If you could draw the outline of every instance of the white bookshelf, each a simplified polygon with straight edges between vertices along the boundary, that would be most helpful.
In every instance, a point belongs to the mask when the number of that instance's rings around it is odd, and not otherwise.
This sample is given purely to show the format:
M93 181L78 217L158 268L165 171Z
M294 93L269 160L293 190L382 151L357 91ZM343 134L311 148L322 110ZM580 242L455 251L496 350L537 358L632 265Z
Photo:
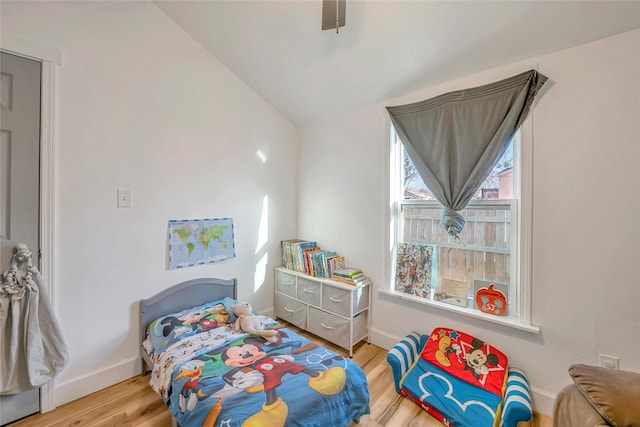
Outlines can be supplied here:
M326 278L309 276L303 273L281 267L275 269L275 312L276 316L348 350L351 358L353 354L353 345L365 339L370 340L369 333L369 326L371 286L370 280L354 286Z

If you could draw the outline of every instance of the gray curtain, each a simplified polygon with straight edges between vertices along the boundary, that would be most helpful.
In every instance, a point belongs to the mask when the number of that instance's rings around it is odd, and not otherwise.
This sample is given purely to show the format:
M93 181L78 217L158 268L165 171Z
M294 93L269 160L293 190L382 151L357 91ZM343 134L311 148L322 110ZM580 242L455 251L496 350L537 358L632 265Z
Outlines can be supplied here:
M444 208L442 224L449 234L459 239L459 234L464 228L465 220L459 211L465 208L503 154L509 142L525 119L536 95L548 78L533 69L524 73L484 86L447 93L434 98L406 105L386 107L392 122L407 152L424 182Z

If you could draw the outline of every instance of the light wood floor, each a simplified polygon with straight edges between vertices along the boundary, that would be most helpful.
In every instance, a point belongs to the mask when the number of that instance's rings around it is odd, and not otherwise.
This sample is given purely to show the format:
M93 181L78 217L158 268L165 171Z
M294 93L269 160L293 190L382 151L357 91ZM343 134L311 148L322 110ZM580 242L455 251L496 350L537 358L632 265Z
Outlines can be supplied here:
M9 425L9 427L132 427L171 427L171 416L159 395L155 394L149 385L149 375L138 376L59 407L45 414L37 414ZM363 369L367 376L371 399L371 415L362 418L360 425L354 423L350 426L379 427L442 427L442 425L415 404L395 393L390 367L385 360L387 351L374 345L361 343L354 352L353 361ZM291 325L286 325L301 334L346 357L349 355L346 351ZM529 427L552 427L551 418L536 414Z

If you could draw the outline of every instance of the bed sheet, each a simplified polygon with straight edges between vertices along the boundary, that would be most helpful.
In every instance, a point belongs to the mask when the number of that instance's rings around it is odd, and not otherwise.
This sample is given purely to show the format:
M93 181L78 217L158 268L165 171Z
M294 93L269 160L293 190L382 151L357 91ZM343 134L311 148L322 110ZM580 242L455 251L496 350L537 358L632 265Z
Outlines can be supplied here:
M148 336L144 347L154 362L150 382L153 389L160 394L181 427L213 427L260 426L268 427L297 426L311 427L344 426L370 412L367 379L362 369L350 360L310 341L287 328L282 328L272 319L266 318L278 332L278 341L272 344L257 336L233 331L228 325L189 335L172 343L161 352L154 353Z

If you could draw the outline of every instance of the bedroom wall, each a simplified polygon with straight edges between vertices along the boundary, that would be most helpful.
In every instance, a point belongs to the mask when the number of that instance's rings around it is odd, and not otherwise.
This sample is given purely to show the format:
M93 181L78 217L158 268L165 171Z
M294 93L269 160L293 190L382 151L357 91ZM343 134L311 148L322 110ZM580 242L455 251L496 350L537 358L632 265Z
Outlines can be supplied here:
M541 328L541 334L527 334L378 294L373 297L373 343L388 348L412 329L427 333L438 325L459 328L496 345L509 355L511 363L526 370L534 390L534 403L538 411L550 416L554 394L571 381L566 370L573 363L597 364L599 352L620 357L620 369L640 371L640 311L638 307L638 256L640 252L640 35L640 29L580 46L530 59L429 88L327 121L314 123L302 129L302 142L299 153L298 237L317 240L321 245L343 253L351 264L362 268L372 277L377 288L389 289L389 272L385 265L390 246L385 237L389 228L388 178L389 122L383 106L414 102L454 90L488 83L535 67L550 79L533 113L534 157L532 311L533 323Z
M56 381L55 400L58 405L139 374L138 302L178 282L199 277L238 278L240 298L251 301L257 310L272 310L273 270L281 261L279 240L296 236L296 195L297 129L149 2L1 2L2 33L62 50L63 65L58 69L55 219L55 308L68 345L71 361ZM219 263L177 270L167 270L167 224L170 219L203 218L232 217L234 221L236 258ZM116 208L116 189L133 189L133 208Z

